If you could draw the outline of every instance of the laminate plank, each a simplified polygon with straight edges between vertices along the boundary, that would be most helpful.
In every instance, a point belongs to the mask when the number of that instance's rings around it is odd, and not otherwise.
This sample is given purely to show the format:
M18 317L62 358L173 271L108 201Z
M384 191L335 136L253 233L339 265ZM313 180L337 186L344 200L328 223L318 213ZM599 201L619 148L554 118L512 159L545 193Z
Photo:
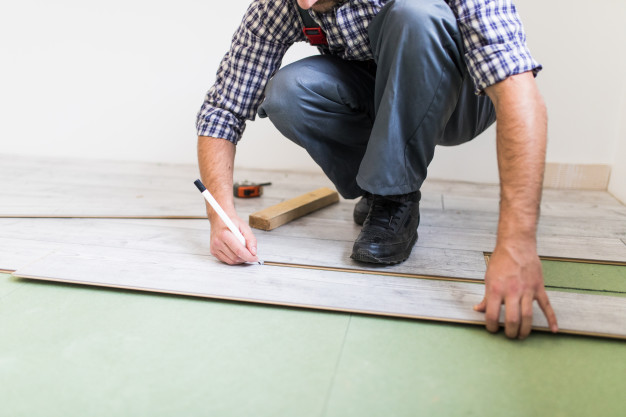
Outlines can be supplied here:
M499 212L499 198L485 198L474 196L464 196L445 194L443 196L443 205L445 211L465 211L484 212L496 217Z
M0 237L0 271L7 272L12 272L40 258L54 250L58 249L64 245L62 244L51 242L17 239L9 239Z
M429 178L425 182L422 188L423 191L437 192L444 195L444 199L448 196L455 196L460 197L499 201L500 186L496 184L486 184L439 180ZM548 203L565 203L574 204L623 207L623 204L609 193L605 191L593 190L580 190L544 188L542 194L542 201Z
M198 176L195 164L159 164L151 163L65 159L16 157L3 160L4 173L0 180L0 187L3 197L0 207L0 217L77 217L202 218L206 216L204 202L193 186L193 180ZM267 187L263 197L258 199L237 199L237 205L249 212L254 212L302 193L303 187L314 188L330 184L329 180L320 174L297 173L257 170L236 170L234 179L262 177L272 182L272 186Z
M78 245L92 246L95 252L100 247L125 248L185 254L210 254L210 225L209 221L163 220L154 220L147 224L136 220L74 219L0 219L4 237L0 239L0 268L15 269L27 262L63 245ZM266 261L378 272L440 276L454 276L463 279L481 280L484 276L485 266L482 252L444 248L415 247L409 258L403 263L391 266L381 266L355 262L350 257L353 240L325 240L302 236L290 237L269 232L257 231L259 255ZM193 227L180 227L191 222Z
M484 198L498 199L500 191L499 185L495 184L474 183L458 181L451 181L428 178L424 183L421 189L423 193L428 193L430 192L445 195L454 195L470 197L480 196Z
M570 218L574 220L578 218L580 222L588 221L595 218L599 218L613 220L622 224L626 224L626 206L610 205L605 205L597 203L574 203L553 201L555 202L543 202L541 205L541 211L542 215Z
M601 218L615 220L626 220L626 207L606 191L568 190L549 190L545 189L542 197L541 216L552 216L590 220L596 218ZM489 213L499 213L499 196L493 188L487 188L487 191L480 191L480 184L473 187L462 183L456 187L445 188L438 190L443 193L444 210L481 211Z
M596 237L607 238L611 237L626 238L626 221L622 222L618 220L605 218L601 216L591 215L579 218L571 217L559 217L542 213L539 220L537 236L563 236ZM492 212L472 210L447 210L442 211L432 210L422 210L422 225L457 228L462 229L479 229L493 232L497 231L498 216L496 212Z
M544 188L542 195L542 201L549 203L557 202L564 203L587 205L588 204L593 204L601 206L625 207L622 203L609 193L605 191L593 190L576 190L558 189Z
M565 236L544 236L540 235L537 240L539 256L572 259L624 262L626 261L626 248L618 238L608 238ZM419 239L417 244L432 247L456 249L467 248L487 252L494 251L496 240L496 233L483 230L459 229L446 227L426 226L419 229Z
M481 252L491 252L495 246L496 233L479 230L426 226L420 226L418 242L406 263L388 267L356 263L349 258L353 242L361 229L352 223L312 218L307 216L270 232L256 231L260 256L269 261L354 269L381 271L387 268L398 273L464 277L470 279L482 279L485 268ZM0 219L0 229L5 242L0 257L0 268L14 270L30 259L40 256L53 243L79 244L199 254L208 254L210 250L210 224L207 219L191 220L145 219ZM619 239L554 237L539 237L539 255L549 257L620 262L626 261L626 245ZM33 249L28 252L28 244L23 241L33 241ZM49 242L44 245L35 242ZM11 239L21 241L12 243Z
M585 218L572 218L549 216L545 215L540 218L537 232L539 236L576 236L583 237L626 238L626 222L622 223L619 221L599 217Z
M332 220L343 221L349 223L353 223L353 211L358 199L348 200L341 198L340 199L339 203L326 207L322 210L316 211L307 215L308 218L315 218ZM422 198L420 202L420 210L422 213L426 211L442 211L442 206L441 195L437 194L422 194Z
M97 253L84 254L76 251L57 251L32 264L18 270L14 275L18 277L196 296L320 309L474 324L484 324L483 315L472 310L472 306L481 300L484 288L480 284L326 271L254 265L226 266L207 256L173 254L165 252L143 251L103 248ZM626 298L549 292L552 305L559 319L561 332L620 338L626 338ZM546 330L548 324L535 304L533 328Z

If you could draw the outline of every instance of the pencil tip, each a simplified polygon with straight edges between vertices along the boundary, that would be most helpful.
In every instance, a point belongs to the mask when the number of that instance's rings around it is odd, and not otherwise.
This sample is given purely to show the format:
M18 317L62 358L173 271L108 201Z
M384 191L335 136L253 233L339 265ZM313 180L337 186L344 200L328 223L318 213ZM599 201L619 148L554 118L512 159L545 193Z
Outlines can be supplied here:
M204 192L206 189L204 185L203 184L200 179L197 179L194 183L199 190L200 192Z

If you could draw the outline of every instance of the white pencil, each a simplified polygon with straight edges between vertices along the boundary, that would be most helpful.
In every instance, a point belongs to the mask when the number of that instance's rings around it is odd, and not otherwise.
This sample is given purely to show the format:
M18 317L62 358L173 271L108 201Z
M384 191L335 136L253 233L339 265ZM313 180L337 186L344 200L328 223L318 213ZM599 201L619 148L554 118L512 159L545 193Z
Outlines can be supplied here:
M237 238L242 245L246 247L246 242L244 237L236 226L221 207L212 195L206 188L203 184L199 178L194 183L197 187L206 200L216 212L224 223L225 223L230 230ZM263 264L262 260L257 262L262 265Z

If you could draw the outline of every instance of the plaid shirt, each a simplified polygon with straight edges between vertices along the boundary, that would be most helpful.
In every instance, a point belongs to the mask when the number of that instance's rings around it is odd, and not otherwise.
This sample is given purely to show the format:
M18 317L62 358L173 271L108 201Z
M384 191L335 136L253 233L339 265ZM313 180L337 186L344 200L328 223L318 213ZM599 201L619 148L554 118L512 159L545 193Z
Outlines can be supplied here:
M284 54L293 43L307 40L302 32L303 24L296 6L296 0L253 0L233 37L231 46L221 62L215 83L208 92L197 117L197 135L221 138L237 143L243 134L246 120L254 120L257 108L262 102L266 83L280 67ZM526 46L525 35L520 19L511 0L445 0L456 16L463 40L465 52L464 57L479 94L487 87L513 75L532 70L535 74L542 68L531 56ZM335 55L348 60L373 60L367 31L369 23L378 12L389 0L348 0L329 14L308 11L325 32L329 47L319 48L321 52Z

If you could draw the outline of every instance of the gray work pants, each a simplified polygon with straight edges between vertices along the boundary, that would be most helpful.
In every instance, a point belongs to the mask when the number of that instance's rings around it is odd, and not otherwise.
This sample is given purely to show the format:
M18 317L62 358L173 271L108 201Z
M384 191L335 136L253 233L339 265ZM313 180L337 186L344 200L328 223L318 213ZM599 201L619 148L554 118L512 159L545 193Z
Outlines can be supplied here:
M345 198L356 198L365 191L382 195L405 194L419 189L427 175L427 168L433 157L436 145L457 145L471 140L495 121L495 111L489 98L475 95L473 82L464 63L462 41L454 14L443 0L391 0L371 22L368 30L375 63L343 60L329 55L309 57L284 67L277 72L266 88L264 101L259 109L259 117L268 117L282 134L307 150Z

